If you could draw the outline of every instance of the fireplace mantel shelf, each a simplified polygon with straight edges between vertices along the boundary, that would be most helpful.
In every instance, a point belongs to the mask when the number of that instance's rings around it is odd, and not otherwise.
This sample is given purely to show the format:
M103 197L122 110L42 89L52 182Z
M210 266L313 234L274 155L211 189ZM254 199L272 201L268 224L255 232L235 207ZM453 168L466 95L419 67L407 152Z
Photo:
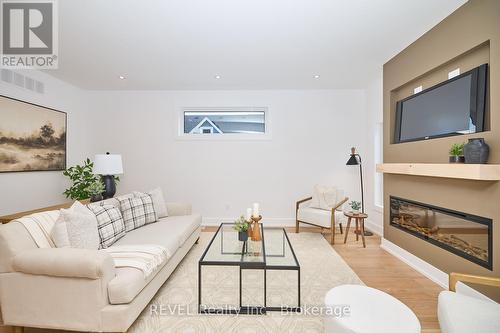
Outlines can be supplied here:
M500 165L496 164L455 164L447 163L443 164L413 163L385 163L383 164L377 164L376 171L382 173L397 174L419 176L462 179L486 181L500 181Z

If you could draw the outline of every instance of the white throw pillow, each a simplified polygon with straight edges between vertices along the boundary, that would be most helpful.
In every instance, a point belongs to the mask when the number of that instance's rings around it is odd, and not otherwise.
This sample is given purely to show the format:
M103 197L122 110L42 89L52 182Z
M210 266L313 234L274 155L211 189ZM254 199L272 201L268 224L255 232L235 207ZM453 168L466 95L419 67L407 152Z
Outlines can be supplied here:
M53 240L56 247L59 248L71 247L69 241L67 228L65 219L61 216L61 213L59 213L59 216L54 225L54 226L51 231L51 236Z
M311 202L310 201L309 207L327 210L331 210L335 206L337 202L337 189L333 186L315 185Z
M52 233L53 240L57 247L67 247L89 249L93 249L97 250L99 247L99 238L97 226L97 220L94 214L78 201L77 201L68 209L61 209L59 217L54 226Z
M168 217L168 213L162 190L158 187L146 193L138 192L133 192L134 196L137 197L141 197L149 195L152 198L153 202L154 209L158 218Z

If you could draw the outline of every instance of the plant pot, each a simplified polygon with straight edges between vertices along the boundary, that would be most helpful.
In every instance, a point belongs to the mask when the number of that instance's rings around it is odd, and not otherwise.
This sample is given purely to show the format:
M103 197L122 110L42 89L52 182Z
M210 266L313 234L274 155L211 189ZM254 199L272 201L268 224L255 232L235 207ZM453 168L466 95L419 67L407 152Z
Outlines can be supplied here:
M357 210L352 209L352 211L351 212L355 215L359 215L360 211L359 209Z
M95 202L104 200L103 199L103 195L99 194L97 195L92 195L90 198L90 202Z
M452 155L454 156L449 156L449 163L465 163L465 157L463 156L456 156Z
M248 240L248 232L246 231L241 231L239 232L238 233L238 237L239 241L243 241L243 242Z
M489 145L485 142L483 138L473 138L468 140L468 143L464 145L464 149L465 163L470 164L486 164L489 156Z

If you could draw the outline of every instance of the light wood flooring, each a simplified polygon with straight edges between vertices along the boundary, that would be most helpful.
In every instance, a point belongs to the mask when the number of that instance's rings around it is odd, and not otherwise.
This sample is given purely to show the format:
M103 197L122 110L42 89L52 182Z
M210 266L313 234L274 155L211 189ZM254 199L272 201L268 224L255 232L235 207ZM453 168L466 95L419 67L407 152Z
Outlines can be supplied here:
M377 235L366 237L366 248L363 248L361 240L355 242L355 234L350 231L346 245L343 243L344 235L336 234L335 245L331 245L354 271L366 285L386 292L397 298L411 308L418 318L425 333L431 333L440 332L437 317L437 300L439 292L443 290L441 287L389 253L380 248L381 238ZM315 232L320 232L319 228L300 227L300 231ZM324 233L325 238L330 242L330 234ZM286 232L295 232L295 228L288 228Z

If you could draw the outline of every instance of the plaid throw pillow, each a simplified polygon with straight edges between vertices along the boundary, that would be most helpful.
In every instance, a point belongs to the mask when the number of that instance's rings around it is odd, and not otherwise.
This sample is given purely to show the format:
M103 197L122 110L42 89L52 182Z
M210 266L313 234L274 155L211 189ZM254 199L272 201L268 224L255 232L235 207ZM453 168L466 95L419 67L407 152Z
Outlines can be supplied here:
M126 232L130 231L150 223L157 222L157 215L155 211L152 198L150 195L140 197L124 198L118 198L120 205L120 209L122 213L124 221L125 227Z
M110 246L114 243L119 239L125 235L125 227L123 218L121 213L119 209L113 205L105 204L90 204L86 206L96 215L99 235L100 241L100 249L104 249Z

